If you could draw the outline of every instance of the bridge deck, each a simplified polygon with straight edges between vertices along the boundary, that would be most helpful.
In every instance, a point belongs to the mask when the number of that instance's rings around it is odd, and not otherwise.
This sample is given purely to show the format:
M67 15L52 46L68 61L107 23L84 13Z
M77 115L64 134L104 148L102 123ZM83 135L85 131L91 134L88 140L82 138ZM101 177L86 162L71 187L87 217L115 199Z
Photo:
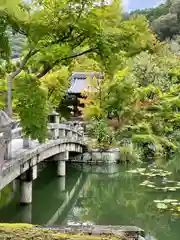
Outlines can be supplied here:
M22 138L20 139L13 139L11 142L11 151L12 157L16 156L17 153L21 153L22 152L27 151L27 149L23 149L23 140ZM42 145L36 140L31 140L30 142L29 149L31 149L37 147L38 145Z
M26 149L24 149L23 146L23 140L22 138L20 139L13 139L11 142L11 146L10 144L11 148L10 150L11 152L11 157L14 158L18 155L28 150ZM29 149L32 149L36 147L41 144L36 140L31 140L30 143ZM8 167L11 163L11 161L9 161L5 160L4 162L0 162L1 163L0 166L3 169L9 168Z

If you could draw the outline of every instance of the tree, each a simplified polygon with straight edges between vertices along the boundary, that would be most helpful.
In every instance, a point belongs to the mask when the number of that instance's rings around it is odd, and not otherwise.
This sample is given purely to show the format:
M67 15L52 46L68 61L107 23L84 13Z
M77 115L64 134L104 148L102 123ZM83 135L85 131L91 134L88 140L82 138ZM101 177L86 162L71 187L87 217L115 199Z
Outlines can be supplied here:
M178 0L167 0L165 4L161 4L155 8L142 10L137 10L131 13L131 15L145 15L146 17L150 22L153 30L158 36L161 41L165 40L168 38L172 39L174 37L180 33L179 29L180 25L179 26L180 20L180 1Z
M73 60L70 66L70 71L73 72L88 72L86 73L93 72L100 72L101 70L101 68L98 62L91 58L86 56L81 56Z
M179 27L177 15L176 13L169 13L165 15L160 17L154 21L152 25L153 29L158 35L161 40L168 38L172 39L175 35L179 34Z
M48 109L47 100L48 94L46 90L47 89L43 89L40 82L37 78L30 74L25 73L21 73L18 77L17 76L14 83L15 85L15 94L16 104L15 102L17 112L19 113L19 116L21 120L21 125L25 134L26 137L30 137L29 136L33 139L37 139L41 142L42 142L46 139L47 135L47 121Z
M48 102L49 108L53 109L52 110L57 108L63 99L66 93L67 87L68 89L69 83L70 73L67 67L62 67L62 68L53 72L50 72L43 77L40 82L41 82L42 87L44 87L48 92Z
M18 0L12 1L8 0L6 1L1 1L0 6L1 21L0 22L1 27L0 32L0 50L1 58L6 60L10 57L11 51L10 45L9 38L7 31L9 27L14 27L15 30L16 28L16 20L19 21L19 20L22 16L23 12L21 10L19 6L20 1Z
M167 41L167 44L171 52L177 55L178 56L180 56L180 36L175 37L174 39L170 40Z
M27 51L22 59L19 67L12 73L8 76L9 88L8 101L9 115L12 115L11 97L12 81L24 68L30 59L35 63L39 71L36 75L37 78L41 78L45 75L60 63L63 64L68 64L74 58L81 55L98 50L98 46L93 39L97 39L100 34L105 31L105 26L112 25L119 19L120 13L119 3L115 0L112 5L108 5L94 6L92 0L86 1L74 1L69 6L69 1L66 0L62 1L56 1L52 2L48 0L44 1L33 1L33 3L29 5L29 8L23 8L26 14L27 19L26 22L17 22L18 30L25 35L26 35L28 43ZM110 16L115 15L114 21L110 21ZM8 12L8 18L12 17L12 14ZM101 23L104 18L104 24ZM4 10L5 14L6 10Z
M161 53L151 54L147 52L143 52L133 58L129 58L129 63L126 62L126 68L123 70L119 70L113 77L106 75L95 90L87 94L87 100L84 101L85 105L84 113L87 118L108 121L109 118L116 119L117 124L113 127L116 132L116 140L120 142L123 146L124 142L132 142L135 146L135 148L140 148L144 152L150 154L149 149L154 153L162 154L177 150L178 144L177 136L179 129L179 109L180 105L179 98L179 73L178 71L179 59L165 49Z
M31 79L39 79L41 84L49 82L46 87L50 87L50 78L61 73L56 70L65 66L69 66L75 58L86 54L100 64L101 69L109 73L116 71L116 66L124 55L132 55L136 54L142 50L148 49L151 51L155 51L156 44L154 44L152 33L149 29L148 24L143 17L123 21L121 15L121 6L119 1L115 0L110 4L106 4L99 0L96 5L92 0L85 1L83 0L74 0L70 5L68 0L55 1L45 0L37 0L25 6L19 3L17 7L23 10L23 18L14 18L13 14L5 9L3 11L8 17L9 25L16 31L27 37L27 44L19 64L14 71L11 72L8 77L8 103L9 115L12 115L12 101L11 97L12 91L12 81L25 71L35 76ZM42 79L48 74L45 81Z
M159 5L155 8L146 9L140 10L136 10L132 12L131 11L131 15L145 15L147 19L151 22L152 22L156 19L162 16L162 15L166 15L169 11L169 7L168 3L164 3L166 4L161 4Z

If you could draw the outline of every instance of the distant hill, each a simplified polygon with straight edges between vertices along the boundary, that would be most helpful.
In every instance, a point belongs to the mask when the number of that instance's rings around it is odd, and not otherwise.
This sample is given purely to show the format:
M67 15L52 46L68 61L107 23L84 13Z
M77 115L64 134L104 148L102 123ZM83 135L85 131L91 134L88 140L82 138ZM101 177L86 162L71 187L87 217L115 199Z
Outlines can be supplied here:
M22 52L25 41L25 37L23 35L19 34L12 34L12 32L8 31L9 38L10 38L12 53L11 55L12 59L19 58Z
M23 46L24 46L25 38L25 37L19 34L17 35L12 36L12 58L19 58L22 52Z
M131 15L136 14L141 14L146 16L150 23L154 32L156 33L160 40L165 41L163 40L169 39L173 39L178 35L180 35L180 0L168 0L164 3L166 4L161 4L155 8L146 9L142 10L137 10L133 12L131 12Z

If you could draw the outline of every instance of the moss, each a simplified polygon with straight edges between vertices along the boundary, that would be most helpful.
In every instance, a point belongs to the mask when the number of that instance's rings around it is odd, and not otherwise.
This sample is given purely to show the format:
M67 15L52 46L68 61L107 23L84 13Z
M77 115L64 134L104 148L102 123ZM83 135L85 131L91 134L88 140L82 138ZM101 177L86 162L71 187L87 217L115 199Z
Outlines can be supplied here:
M0 223L0 228L4 227L5 228L15 229L24 228L31 228L35 225L23 223Z
M82 233L76 234L70 235L72 234L65 234L57 232L58 231L39 229L35 228L33 225L29 224L0 224L0 240L25 240L29 239L30 240L105 240L103 239L110 240L120 240L120 238L113 236L93 236L86 235Z

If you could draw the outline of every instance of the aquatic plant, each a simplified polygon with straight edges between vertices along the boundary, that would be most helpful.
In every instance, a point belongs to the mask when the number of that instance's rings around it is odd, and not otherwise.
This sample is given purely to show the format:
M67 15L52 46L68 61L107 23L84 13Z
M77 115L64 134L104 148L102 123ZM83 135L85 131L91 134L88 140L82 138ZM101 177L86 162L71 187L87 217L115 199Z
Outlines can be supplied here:
M167 212L167 210L172 211L173 216L174 215L176 215L180 216L180 202L176 199L165 199L163 200L155 200L152 202L156 203L156 206L159 210L164 211L166 210Z
M138 175L146 177L144 181L140 183L140 187L141 186L151 189L153 191L173 192L174 192L180 189L180 182L173 180L167 178L172 175L172 172L164 170L159 168L155 168L154 164L146 168L139 168L133 169L126 171L129 173ZM152 201L156 203L156 207L161 210L172 211L173 215L174 214L180 215L176 213L179 212L180 214L180 201L179 203L177 199L172 199L166 198L168 199L160 200L154 200Z

